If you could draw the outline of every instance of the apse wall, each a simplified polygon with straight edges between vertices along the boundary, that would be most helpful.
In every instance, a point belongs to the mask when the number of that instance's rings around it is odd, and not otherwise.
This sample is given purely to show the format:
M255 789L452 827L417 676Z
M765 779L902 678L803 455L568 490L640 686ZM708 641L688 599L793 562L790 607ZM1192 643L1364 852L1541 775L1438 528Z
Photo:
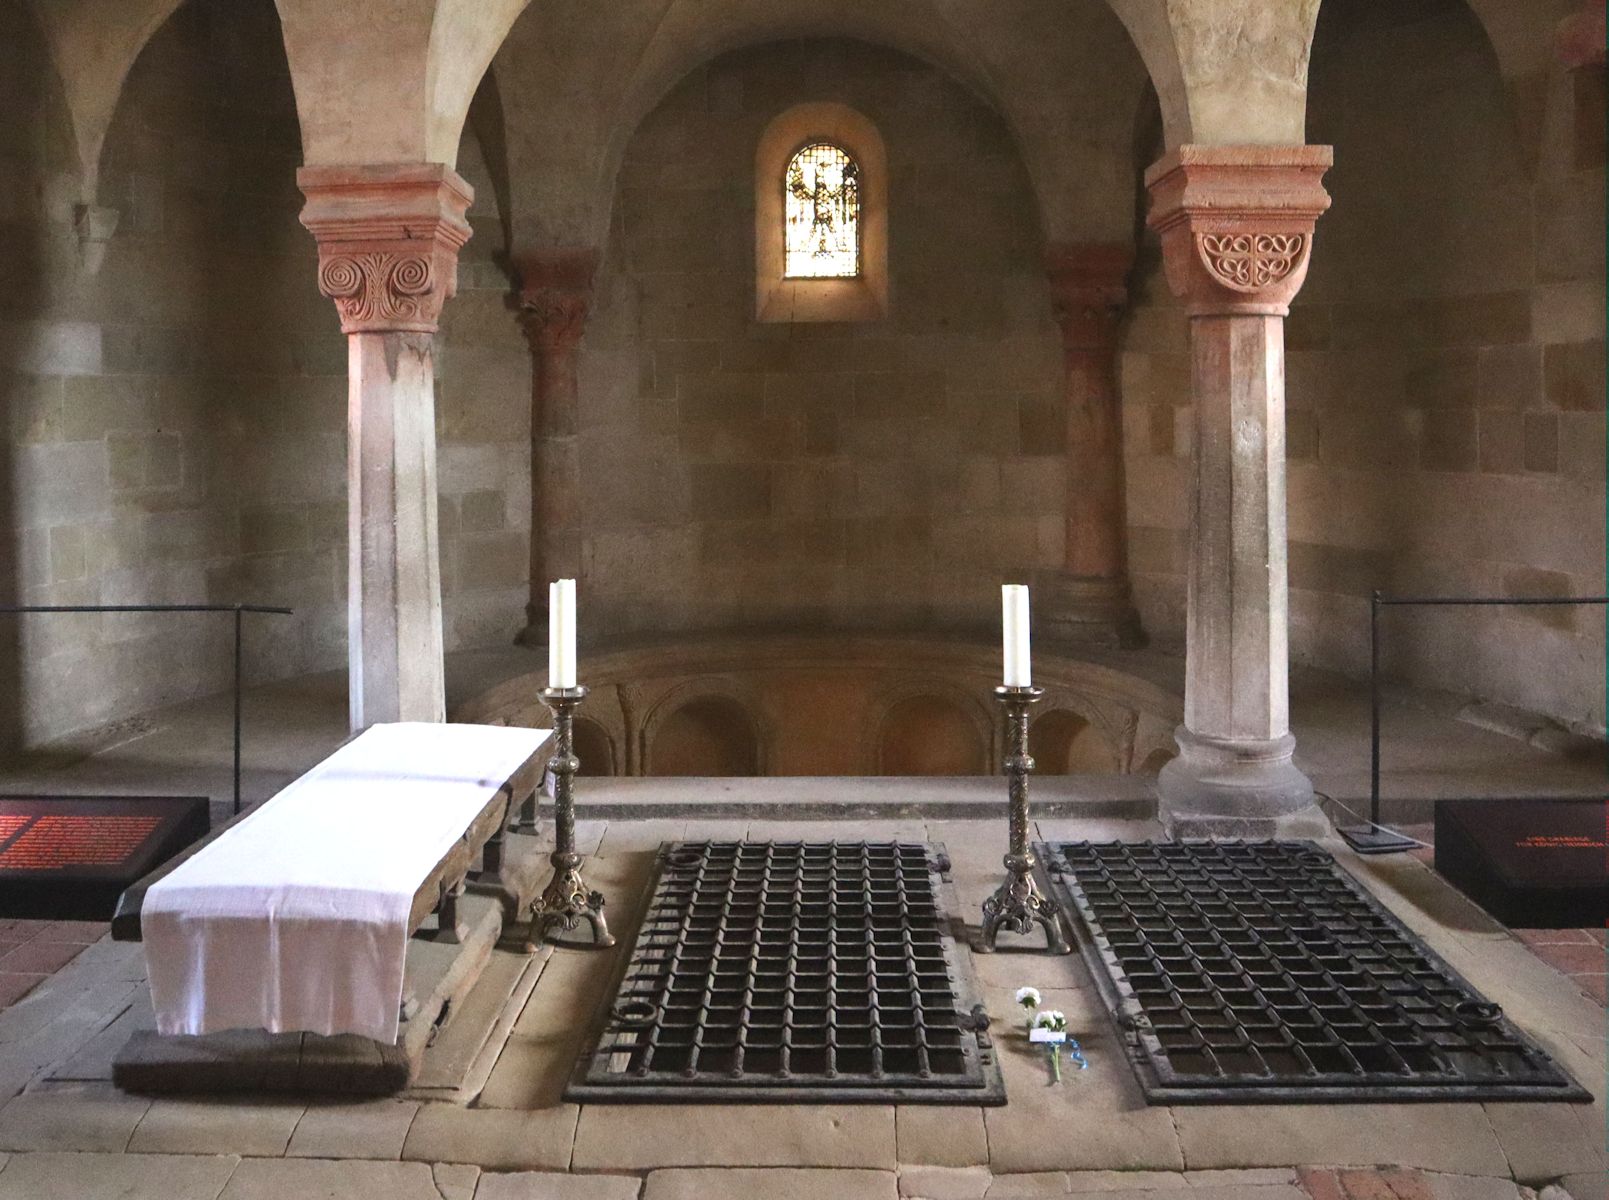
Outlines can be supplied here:
M1361 674L1368 668L1368 593L1513 595L1602 594L1604 582L1604 152L1601 71L1596 103L1544 49L1536 73L1504 80L1484 31L1461 0L1324 0L1309 73L1308 140L1335 146L1336 164L1325 180L1334 206L1318 223L1311 271L1286 327L1292 658ZM1535 709L1596 728L1604 724L1604 616L1601 609L1390 611L1383 624L1384 661L1395 677ZM1130 330L1123 377L1135 578L1148 626L1175 637L1181 625L1191 421L1186 325L1161 284L1152 240L1142 306ZM1546 47L1552 22L1539 11L1534 35Z
M581 356L583 595L591 637L708 628L906 628L988 626L998 619L998 583L1061 560L1065 462L1059 338L1051 320L1036 213L1023 167L1000 120L965 89L921 62L859 42L780 43L725 55L687 77L644 121L629 144ZM847 103L876 125L889 154L889 315L858 323L760 323L755 320L755 150L763 128L781 111L808 100Z
M4 601L44 604L256 602L294 606L297 615L248 622L248 674L254 681L344 666L346 632L345 345L332 304L317 293L315 242L298 222L299 131L277 16L270 0L191 0L153 38L132 69L105 145L100 201L121 215L98 272L84 270L71 226L78 187L67 117L45 44L24 4L0 0L0 109L13 117L0 125L0 254L8 285L0 291L0 391L10 418L1 518L12 532ZM448 646L503 641L519 624L528 519L528 363L513 315L501 309L508 280L487 275L502 236L482 190L459 298L449 304L438 407L444 590ZM34 616L21 626L19 646L0 627L0 688L11 711L10 739L34 743L227 687L231 657L225 616ZM487 293L493 293L501 329L489 328ZM480 171L471 151L465 173Z

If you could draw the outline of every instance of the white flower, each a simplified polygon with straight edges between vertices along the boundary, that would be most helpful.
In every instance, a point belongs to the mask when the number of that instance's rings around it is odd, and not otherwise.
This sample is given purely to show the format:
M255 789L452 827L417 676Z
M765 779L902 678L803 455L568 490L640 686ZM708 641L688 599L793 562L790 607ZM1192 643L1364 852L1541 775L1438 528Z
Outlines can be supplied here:
M1017 989L1015 999L1018 1004L1026 1008L1037 1008L1042 1000L1041 993L1035 988L1027 986Z
M1064 1013L1057 1010L1046 1010L1038 1013L1033 1022L1033 1027L1060 1032L1066 1031L1068 1027Z

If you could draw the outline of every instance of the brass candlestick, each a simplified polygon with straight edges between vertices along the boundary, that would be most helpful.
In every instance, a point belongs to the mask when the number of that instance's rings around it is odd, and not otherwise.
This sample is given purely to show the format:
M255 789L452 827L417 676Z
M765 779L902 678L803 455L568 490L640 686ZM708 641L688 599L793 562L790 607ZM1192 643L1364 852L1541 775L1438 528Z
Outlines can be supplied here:
M602 911L606 900L601 893L588 888L580 874L581 856L575 850L574 779L580 764L573 750L573 717L589 690L580 685L568 688L545 688L540 697L554 715L554 752L547 765L555 780L555 848L550 859L555 873L546 888L531 904L526 950L533 953L554 927L561 931L572 931L583 919L590 925L592 945L602 948L615 945Z
M1003 769L1009 780L1009 846L1003 861L1008 877L982 905L983 921L976 949L980 952L995 952L998 933L1003 929L1022 935L1030 933L1036 923L1044 927L1049 951L1058 955L1070 952L1055 909L1039 892L1032 875L1037 860L1029 845L1028 776L1035 764L1027 749L1028 709L1043 696L1044 688L1029 686L999 686L993 691L1006 713L1006 756Z

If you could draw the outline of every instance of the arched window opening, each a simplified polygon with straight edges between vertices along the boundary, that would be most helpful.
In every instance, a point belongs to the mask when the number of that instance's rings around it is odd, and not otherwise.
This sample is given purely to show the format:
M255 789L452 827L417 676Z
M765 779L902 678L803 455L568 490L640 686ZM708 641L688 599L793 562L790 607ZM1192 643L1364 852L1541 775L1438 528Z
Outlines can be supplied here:
M815 140L795 153L788 164L784 181L785 278L853 278L860 275L860 169L854 158L837 145Z

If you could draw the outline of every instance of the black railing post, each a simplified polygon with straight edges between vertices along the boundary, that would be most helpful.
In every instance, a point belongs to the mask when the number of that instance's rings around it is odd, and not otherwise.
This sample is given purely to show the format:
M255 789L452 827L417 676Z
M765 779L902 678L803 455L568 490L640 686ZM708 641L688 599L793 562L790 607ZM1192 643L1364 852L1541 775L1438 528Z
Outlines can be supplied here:
M1381 705L1379 667L1379 614L1382 606L1445 607L1504 607L1609 605L1609 596L1545 597L1433 597L1383 596L1379 589L1371 592L1370 623L1370 672L1371 744L1369 817L1364 825L1341 827L1339 831L1351 847L1361 853L1388 853L1411 849L1422 843L1381 826L1380 748ZM1494 797L1491 799L1533 799L1537 797Z
M247 613L262 614L294 615L291 608L246 604L159 604L155 605L128 604L118 605L0 605L0 614L65 614L230 612L234 614L233 715L234 726L233 747L233 811L238 815L241 810L241 761L243 689L243 615Z
M233 682L233 812L237 816L241 810L242 703L242 634L243 610L238 604L234 610L234 659Z
M1381 820L1380 802L1380 726L1381 716L1379 670L1379 617L1381 594L1380 589L1375 589L1371 596L1370 625L1371 655L1370 678L1371 736L1370 821L1377 828Z

